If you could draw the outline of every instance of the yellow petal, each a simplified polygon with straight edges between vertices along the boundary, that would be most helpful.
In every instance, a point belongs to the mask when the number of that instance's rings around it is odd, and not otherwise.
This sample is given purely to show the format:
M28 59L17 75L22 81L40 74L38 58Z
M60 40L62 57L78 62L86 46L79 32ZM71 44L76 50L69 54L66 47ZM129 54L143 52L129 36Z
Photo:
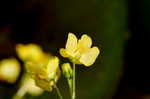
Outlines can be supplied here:
M79 39L78 48L82 47L89 48L90 48L92 44L92 40L88 35L84 34L84 36L83 34L80 40Z
M43 64L39 64L31 62L26 62L26 64L25 64L27 72L32 76L30 77L36 78L34 77L38 75L40 77L39 75L44 75L45 76L47 74L46 69Z
M16 50L19 57L23 60L28 60L37 61L41 60L42 55L43 57L43 52L40 46L39 46L35 44L29 44L25 45L21 44L17 44L19 45L16 45Z
M70 33L69 32L68 37L66 45L66 48L67 52L71 54L74 53L74 52L77 48L77 40L76 36L72 33Z
M51 92L52 90L52 84L50 84L54 82L52 81L43 80L36 78L35 81L36 85L44 90Z
M36 76L35 78L35 82L37 86L47 91L52 91L52 89L54 85L54 81L53 81L54 79L56 83L57 82L60 76L60 72L59 68L58 68L54 77L56 78L53 78L49 77L42 79L41 78ZM51 74L54 74L52 73L48 74L51 76Z
M92 65L95 61L100 52L98 48L99 47L94 47L92 48L87 52L82 55L79 61L86 66L88 66Z
M36 86L35 82L31 77L26 83L28 87L28 88L27 92L34 96L37 96L43 93L43 90L37 86Z
M19 97L24 96L25 93L28 93L34 96L37 96L42 94L44 90L43 90L37 86L36 85L34 79L30 78L29 75L23 75L22 79L21 80L21 85L19 91L17 92L17 96L21 96Z
M54 56L56 57L51 58L47 66L47 70L48 74L52 73L56 73L59 66L59 61L58 57Z
M64 57L69 57L69 56L64 48L61 48L59 52L60 52L60 54Z

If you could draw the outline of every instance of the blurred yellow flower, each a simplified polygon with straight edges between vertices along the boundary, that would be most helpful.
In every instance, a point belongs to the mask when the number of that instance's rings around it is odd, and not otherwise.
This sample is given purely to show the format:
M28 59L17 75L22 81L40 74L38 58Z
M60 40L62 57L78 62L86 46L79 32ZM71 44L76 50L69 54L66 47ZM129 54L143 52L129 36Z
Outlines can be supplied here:
M35 81L36 85L43 89L48 91L52 91L52 88L54 84L54 80L56 83L57 81L60 76L59 63L59 59L56 57L52 57L48 60L50 61L46 64L39 64L31 62L27 62L26 65L27 72L28 72Z
M25 66L27 71L31 77L35 80L36 85L45 90L50 91L51 91L54 84L54 80L56 83L60 75L59 64L59 59L56 57L51 56L51 55L44 52L43 52L41 47L35 44L29 44L25 45L21 44L18 44L16 47L16 51L19 57L25 62Z
M4 59L0 61L0 80L10 83L14 83L17 79L20 73L20 68L21 70L19 62L14 58L9 58L11 59Z
M77 40L77 38L73 33L69 33L68 36L67 42L65 48L66 49L62 48L60 49L60 53L63 57L67 57L67 58L71 59L71 61L77 64L84 64L86 66L91 66L95 61L100 52L100 49L99 51L98 47L95 46L91 48L92 44L92 39L87 35L86 34L82 35L81 39Z
M27 44L25 45L21 44L17 44L16 47L16 51L18 55L20 58L21 59L24 61L29 61L40 62L40 61L44 62L45 61L45 57L47 57L47 54L43 52L41 47L35 44Z

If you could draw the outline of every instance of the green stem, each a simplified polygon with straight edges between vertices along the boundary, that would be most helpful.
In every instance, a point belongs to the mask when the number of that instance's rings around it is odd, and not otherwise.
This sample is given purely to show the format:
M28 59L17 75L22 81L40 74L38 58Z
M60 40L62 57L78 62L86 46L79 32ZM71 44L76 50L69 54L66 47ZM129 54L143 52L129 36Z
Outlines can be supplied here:
M25 86L22 86L13 97L12 99L21 99L25 96L26 92L25 88L23 87Z
M55 88L60 99L64 99L63 98L61 94L60 91L55 82L54 80L54 88Z
M75 99L76 94L75 85L75 63L73 63L73 88L72 99Z
M72 97L72 78L70 79L71 78L67 79L68 81L69 89L70 93L70 97Z

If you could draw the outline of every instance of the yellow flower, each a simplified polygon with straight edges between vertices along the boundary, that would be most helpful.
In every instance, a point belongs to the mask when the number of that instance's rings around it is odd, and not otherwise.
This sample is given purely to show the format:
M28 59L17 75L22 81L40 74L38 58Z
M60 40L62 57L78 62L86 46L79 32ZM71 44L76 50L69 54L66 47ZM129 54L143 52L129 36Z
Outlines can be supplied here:
M81 39L77 40L77 38L73 33L69 33L68 36L67 42L65 48L66 49L62 48L60 50L60 54L64 57L66 57L72 60L72 62L76 63L77 64L84 64L86 66L91 66L95 61L100 52L98 48L98 47L95 46L91 48L92 44L92 39L87 35L86 34L82 35Z
M26 66L25 66L27 71L30 75L35 81L36 85L45 90L50 91L51 91L54 84L54 80L56 83L60 75L59 64L59 59L56 57L54 57L42 51L41 47L35 44L29 44L25 45L21 44L19 44L16 46L16 50L19 57L24 61Z
M35 44L27 44L25 45L21 44L17 44L16 47L16 51L18 55L20 58L21 59L24 61L32 61L36 62L43 61L41 62L45 61L45 57L48 57L46 56L48 55L43 52L41 47Z
M0 80L5 81L9 83L14 83L17 79L20 73L20 68L21 70L19 62L15 59L13 58L9 58L11 59L4 59L0 61Z
M52 89L54 85L54 81L57 82L57 81L60 76L59 63L59 59L56 57L52 57L48 60L50 61L46 64L39 64L31 62L27 62L26 65L26 67L27 71L35 81L36 85L43 89L48 91L52 91Z

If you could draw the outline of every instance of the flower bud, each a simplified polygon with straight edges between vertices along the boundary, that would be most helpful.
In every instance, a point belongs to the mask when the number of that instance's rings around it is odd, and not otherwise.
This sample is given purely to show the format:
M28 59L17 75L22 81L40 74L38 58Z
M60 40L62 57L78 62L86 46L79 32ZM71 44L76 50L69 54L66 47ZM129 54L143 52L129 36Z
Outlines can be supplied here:
M65 75L66 78L71 78L72 76L72 69L69 63L64 63L62 66L62 70L64 75Z

